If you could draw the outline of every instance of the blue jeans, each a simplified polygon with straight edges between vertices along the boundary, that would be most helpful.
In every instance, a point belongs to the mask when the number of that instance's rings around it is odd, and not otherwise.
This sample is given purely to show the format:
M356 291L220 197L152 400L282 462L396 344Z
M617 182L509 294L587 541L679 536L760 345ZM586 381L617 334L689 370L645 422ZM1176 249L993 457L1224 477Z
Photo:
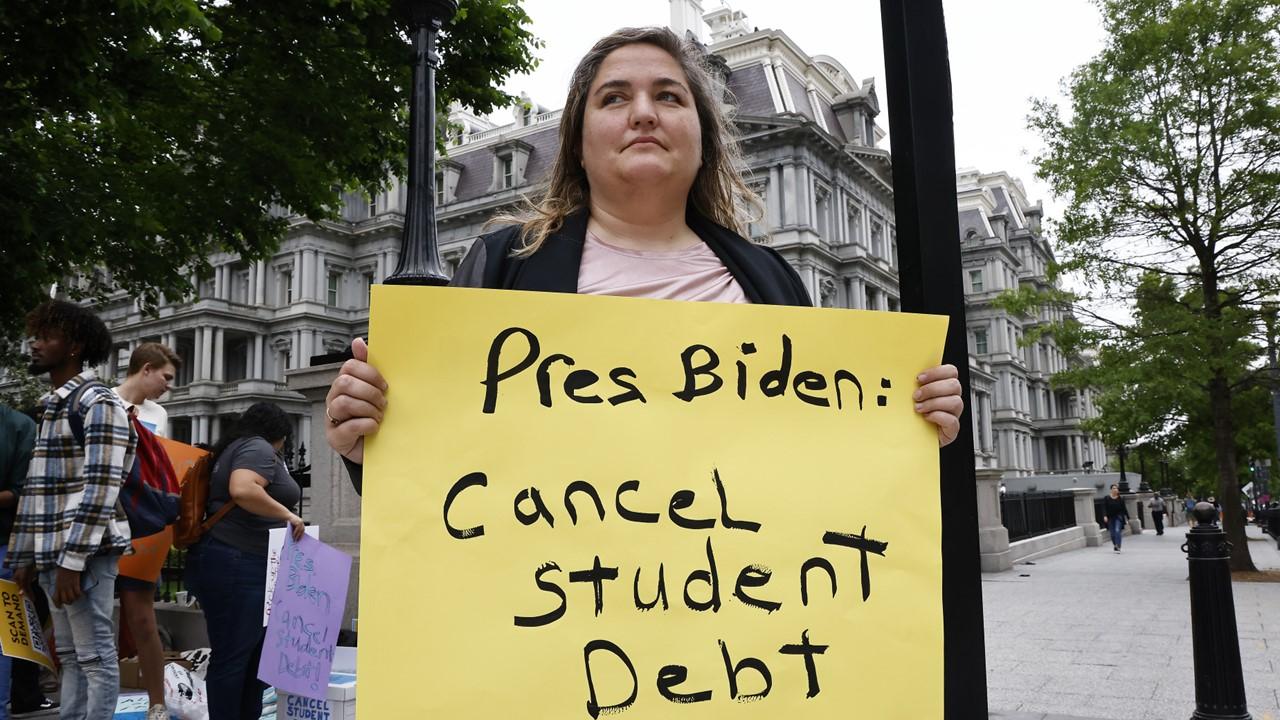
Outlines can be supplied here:
M186 587L198 600L204 612L210 643L211 656L206 678L210 720L255 720L261 715L263 690L268 686L256 678L265 631L262 621L265 596L266 557L244 552L207 535L190 549L187 558Z
M1113 545L1117 548L1121 546L1125 523L1125 518L1122 516L1114 516L1109 519L1108 527Z
M0 655L0 720L9 720L8 706L10 693L12 660L7 656ZM12 579L13 575L12 570L4 566L4 558L7 551L7 543L0 544L0 579Z
M113 600L118 561L118 556L90 557L81 573L81 587L84 593L77 601L59 608L53 606L52 599L55 593L57 570L44 570L39 573L39 584L50 599L50 610L61 668L60 720L110 720L114 718L119 688L119 672L113 620Z

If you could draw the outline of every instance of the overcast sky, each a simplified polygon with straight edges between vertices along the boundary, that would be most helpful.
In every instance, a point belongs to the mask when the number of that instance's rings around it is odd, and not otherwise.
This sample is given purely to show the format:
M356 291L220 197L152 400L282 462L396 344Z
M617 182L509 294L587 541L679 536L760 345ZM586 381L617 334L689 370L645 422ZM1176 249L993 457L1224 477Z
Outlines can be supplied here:
M1101 49L1103 38L1099 10L1088 0L945 0L954 91L957 167L972 167L988 172L1004 169L1024 181L1031 201L1043 200L1049 218L1061 206L1034 177L1030 156L1040 148L1038 138L1025 127L1032 97L1060 98L1060 81ZM622 26L669 24L669 0L594 0L590 3L567 0L522 0L533 22L532 31L547 43L540 53L541 65L532 75L513 78L506 89L514 94L525 92L537 103L553 110L562 107L571 69L597 39ZM877 0L785 0L730 0L729 6L746 14L749 26L782 30L809 55L828 54L843 64L859 83L866 77L875 77L883 111L887 111L879 9ZM703 0L704 12L719 6L719 0ZM879 123L888 130L887 118L882 115Z

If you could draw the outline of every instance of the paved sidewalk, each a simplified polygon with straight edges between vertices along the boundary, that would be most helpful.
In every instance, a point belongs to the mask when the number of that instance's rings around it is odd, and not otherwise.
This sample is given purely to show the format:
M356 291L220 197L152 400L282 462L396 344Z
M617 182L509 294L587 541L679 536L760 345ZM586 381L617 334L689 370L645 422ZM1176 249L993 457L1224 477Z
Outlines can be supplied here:
M1011 571L983 576L989 699L993 717L1024 718L1070 716L1133 720L1186 720L1194 711L1194 681L1186 559L1180 548L1188 528L1179 526L1158 537L1153 532L1125 538L1122 553L1114 552L1109 543L1016 566ZM1233 588L1249 709L1254 720L1280 720L1280 584L1235 582ZM1280 569L1280 554L1275 543L1251 526L1249 548L1259 569Z

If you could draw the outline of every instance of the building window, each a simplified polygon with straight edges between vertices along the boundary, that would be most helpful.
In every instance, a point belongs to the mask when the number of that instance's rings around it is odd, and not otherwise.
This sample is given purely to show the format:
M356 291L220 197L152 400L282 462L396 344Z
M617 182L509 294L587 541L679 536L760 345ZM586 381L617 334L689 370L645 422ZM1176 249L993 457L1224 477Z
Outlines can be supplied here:
M333 307L338 306L339 294L339 288L341 277L341 272L336 270L329 270L327 278L327 305Z
M820 238L834 244L829 232L830 220L830 189L822 185L815 183L815 229Z
M372 288L375 283L375 273L372 271L368 271L363 274L364 286L364 294L365 306L369 308Z
M984 285L983 280L983 274L982 270L969 270L969 276L971 288L971 292L976 293L983 292Z
M865 309L870 310L874 310L878 309L877 295L878 296L877 290L874 287L868 286L865 289Z
M975 354L983 355L988 353L988 337L986 329L977 329L974 331L975 349Z
M863 228L862 223L863 217L861 209L850 203L847 207L847 216L848 234L847 241L851 243L863 243Z
M446 203L445 176L443 172L437 172L435 175L435 193L437 207Z
M293 276L292 267L285 268L280 271L280 287L279 296L281 305L287 305L292 304L294 300L293 293Z
M871 246L870 251L872 255L878 258L885 258L884 237L884 223L878 219L873 219L871 223Z
M508 189L513 187L514 181L514 164L512 155L504 155L499 159L500 171L500 189Z
M366 198L367 202L367 218L374 218L380 211L378 200L379 200L379 195L374 195Z

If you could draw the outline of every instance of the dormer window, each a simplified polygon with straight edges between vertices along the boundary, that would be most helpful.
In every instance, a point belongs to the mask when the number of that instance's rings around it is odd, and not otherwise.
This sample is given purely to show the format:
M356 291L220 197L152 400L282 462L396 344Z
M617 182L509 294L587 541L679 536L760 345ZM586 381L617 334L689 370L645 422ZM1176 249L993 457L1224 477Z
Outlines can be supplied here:
M489 189L491 192L516 188L526 184L525 174L532 148L533 147L519 140L510 140L494 147L493 181Z
M499 157L500 173L500 178L499 189L508 189L514 186L514 159L510 154Z

